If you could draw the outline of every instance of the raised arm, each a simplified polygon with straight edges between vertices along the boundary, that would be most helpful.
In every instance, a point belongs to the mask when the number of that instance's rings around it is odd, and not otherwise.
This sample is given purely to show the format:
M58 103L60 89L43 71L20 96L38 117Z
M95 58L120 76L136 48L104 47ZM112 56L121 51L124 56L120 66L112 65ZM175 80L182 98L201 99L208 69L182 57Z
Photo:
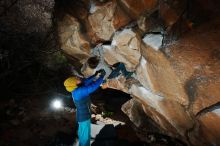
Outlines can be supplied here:
M80 100L84 98L88 98L89 94L90 94L99 88L99 87L103 81L103 76L101 76L94 82L93 82L86 86L79 87L75 90L72 92L72 94L75 100Z
M103 81L103 78L105 77L101 76L96 80L96 81L90 84L86 87L87 89L87 93L90 94L92 93L99 88Z
M91 83L92 83L96 76L95 74L83 80L83 84L86 86L87 86Z
M75 89L72 93L74 100L79 100L85 98L87 98L89 95L90 94L95 91L95 90L99 88L99 86L103 83L103 79L106 73L104 70L100 70L98 73L99 74L100 72L100 77L95 81L92 82L88 85L86 87L84 83L84 85L79 87Z

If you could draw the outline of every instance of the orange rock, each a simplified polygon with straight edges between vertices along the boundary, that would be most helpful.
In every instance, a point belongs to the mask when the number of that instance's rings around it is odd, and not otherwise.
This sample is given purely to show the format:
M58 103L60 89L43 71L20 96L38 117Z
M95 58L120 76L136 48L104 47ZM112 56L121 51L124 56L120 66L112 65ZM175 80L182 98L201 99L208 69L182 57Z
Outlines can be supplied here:
M129 17L122 9L118 4L116 7L116 9L114 15L113 21L113 25L115 29L118 29L122 27L127 25L131 20Z
M90 47L90 46L89 42L85 39L80 30L80 23L73 17L69 15L65 15L63 19L62 20L58 22L58 34L60 39L61 49L62 49L69 55L74 57L82 62L85 60L89 57Z
M201 146L214 145L218 146L220 145L220 141L219 137L220 133L220 124L219 126L220 120L220 109L218 108L215 109L209 112L205 113L198 118L198 122L197 123L191 131L190 130L189 137L190 139L192 144Z
M137 18L140 14L146 11L153 11L156 7L158 3L158 1L156 0L124 0L120 1L124 4L124 7L126 7L128 12L133 18Z
M208 142L213 144L216 145L220 145L220 140L218 136L220 136L220 125L216 123L220 123L220 112L219 108L215 110L204 115L199 118L199 120L202 126L201 127L201 131L203 132L204 136L203 136Z
M161 22L160 22L158 17L157 19L152 16L153 15L147 16L143 15L139 17L137 21L137 22L139 29L140 29L144 32L146 33L147 32L159 32L163 31L163 27Z
M180 134L179 136L178 132L165 117L158 112L153 108L148 105L142 101L140 101L143 105L142 104L143 109L147 116L148 116L154 120L159 126L158 128L160 128L160 130L165 132L167 134L174 137L180 137Z
M135 125L136 127L140 128L144 123L143 124L144 120L143 122L144 119L143 118L145 117L145 113L144 113L140 102L139 102L134 98L132 98L132 99L128 101L124 104L123 105L121 108L122 110L130 119Z
M151 88L154 92L177 101L184 105L188 105L193 102L197 98L192 94L196 93L196 90L191 90L191 85L194 81L195 78L202 76L202 77L207 76L215 76L219 78L220 74L219 64L220 64L218 57L214 54L219 51L215 50L219 44L219 39L220 29L218 24L220 24L220 19L212 23L216 27L211 30L209 25L201 27L194 31L186 35L176 43L170 46L162 51L156 51L148 46L142 47L142 54L146 59L148 64L147 69L149 76L149 84ZM215 100L216 102L219 98L215 95ZM217 86L214 90L220 90ZM207 95L211 92L208 91Z
M147 108L148 108L148 112L151 108L153 113L151 116L158 124L166 130L169 131L176 131L180 136L184 137L186 130L191 128L193 124L193 121L190 115L181 104L173 100L168 99L168 98L157 95L151 92L150 90L140 86L136 85L132 85L129 91L133 96L140 100L143 105ZM170 132L174 135L177 133L175 133ZM156 112L153 111L155 111L159 114L154 114ZM174 128L175 130L172 129Z
M131 19L135 19L143 12L152 10L157 6L157 1L151 0L146 1L122 0L122 1L102 3L95 8L93 13L89 14L88 23L89 29L82 35L79 22L74 18L68 15L58 24L61 48L70 55L82 61L88 58L90 51L90 44L85 37L88 33L93 43L104 41L113 40L111 45L104 47L104 57L107 63L111 65L118 62L123 62L128 70L135 71L134 77L130 83L122 76L116 79L110 80L107 83L108 87L123 91L130 94L134 98L138 100L139 104L146 114L158 124L162 131L170 135L181 139L184 141L190 140L193 144L198 146L209 145L220 145L219 137L220 133L220 127L215 123L220 123L220 111L217 106L220 101L220 51L219 47L220 23L220 19L218 18L192 30L192 32L185 34L178 41L174 42L168 46L162 46L153 39L153 44L150 40L142 42L138 34L129 28L119 32L115 33L117 29L127 24ZM172 0L161 1L160 14L167 27L172 27L178 20L182 12L184 4L179 0ZM148 31L153 23L149 23L149 25L138 26L144 31ZM131 116L138 126L141 121ZM80 15L81 19L85 19L84 15ZM146 20L143 19L144 25Z
M118 62L121 62L125 64L127 70L132 71L134 71L139 62L140 56L141 58L140 45L140 40L138 35L131 29L123 29L125 30L116 33L113 38L112 45L111 47L107 48L104 47L104 57L108 64L112 65Z
M177 21L178 17L178 16L173 9L170 8L169 5L168 6L165 2L161 2L160 7L160 14L162 18L165 22L166 26L171 26Z
M186 7L186 1L184 0L178 0L172 1L168 0L168 2L162 1L160 1L160 7L159 12L161 17L164 21L167 27L170 27L177 22L177 21L182 14Z
M193 103L193 112L195 115L200 111L205 108L217 103L220 101L219 94L220 96L220 77L209 77L211 78L206 77L202 77L194 80L195 81L192 86L192 94L194 94L195 101Z
M128 24L130 20L128 16L124 12L117 4L116 1L110 1L112 2L108 2L101 5L95 5L94 3L94 8L90 8L91 13L88 18L88 21L90 25L89 29L90 35L91 38L95 37L97 39L93 39L94 44L95 43L99 41L106 41L110 40L114 32L121 27L126 25Z
M98 40L106 40L104 41L110 40L111 37L116 30L115 29L112 24L113 18L114 13L116 8L116 3L112 2L109 2L102 6L94 6L92 14L89 15L88 20L89 23L91 27L91 32L93 32L93 36L94 35L100 39Z
M118 78L120 79L112 79L107 81L106 85L109 89L110 88L123 91L123 92L128 93L128 89L125 87L125 83L126 79L123 77Z
M179 102L180 103L184 105L188 105L188 97L185 91L184 85L184 81L181 80L179 76L175 71L179 71L176 67L171 64L172 62L162 52L153 50L153 49L144 47L142 55L146 58L147 62L146 67L147 67L147 71L145 72L149 75L147 77L148 83L151 89L155 93L160 94L166 97Z

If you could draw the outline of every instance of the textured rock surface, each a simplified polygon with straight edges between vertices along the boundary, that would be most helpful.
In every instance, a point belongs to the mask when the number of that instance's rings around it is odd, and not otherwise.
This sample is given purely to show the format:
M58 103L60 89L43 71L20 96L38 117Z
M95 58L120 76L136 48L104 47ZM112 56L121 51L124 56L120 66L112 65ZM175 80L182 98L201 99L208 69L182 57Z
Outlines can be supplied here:
M143 39L143 41L144 43L152 48L157 51L158 50L162 47L163 41L163 36L160 34L147 34Z
M159 15L157 11L151 14L152 15L147 15L143 14L138 18L137 23L138 26L140 30L146 33L153 32L159 32L163 31L164 27L162 24L163 24L161 20L159 19Z
M124 63L127 69L133 71L139 63L139 60L141 56L140 49L140 41L137 34L133 31L130 29L124 29L123 31L119 32L118 32L114 35L112 43L112 47L107 48L105 49L104 47L104 55L106 59L107 62L112 65L118 62L120 62Z
M122 107L122 111L129 116L130 120L138 127L140 127L142 123L142 121L144 120L140 119L144 117L144 113L142 108L141 107L140 103L138 102L134 99L130 100L123 105Z
M161 96L154 94L150 91L144 88L144 87L132 85L131 90L130 88L130 93L135 96L142 101L143 105L147 107L144 108L148 108L149 106L155 110L156 112L164 117L180 135L184 136L186 129L188 129L192 127L192 120L189 115L185 110L183 106L176 102L171 100L169 100ZM159 123L160 126L164 128L163 123ZM164 119L157 117L158 120L162 121ZM171 129L165 129L169 131Z
M112 2L110 2L103 6L96 6L96 8L92 14L90 15L88 19L90 24L93 31L97 37L103 40L109 40L114 32L115 31L114 27L111 22L113 19L114 12L116 8L116 4Z
M193 129L191 129L189 133L189 137L192 143L195 144L195 143L198 145L210 145L210 144L218 146L219 145L220 145L219 137L220 133L219 128L219 124L216 124L220 122L220 113L219 106L217 106L215 107L210 109L196 118L198 119L197 123L194 125ZM203 138L202 140L201 138L202 136ZM200 139L198 142L199 137Z
M123 106L123 110L138 128L143 126L149 130L144 132L150 132L155 131L146 126L146 120L142 117L145 116L152 120L155 126L156 125L158 132L180 139L188 144L199 146L214 145L219 145L219 138L220 130L219 126L215 123L219 122L220 70L220 52L219 47L220 21L219 17L209 17L213 19L208 21L203 21L195 28L190 24L191 31L187 32L182 30L182 25L186 25L188 20L192 25L192 20L189 20L186 2L177 0L173 1L160 1L160 3L154 0L144 1L123 0L119 2L114 1L103 3L95 3L88 17L88 21L91 26L84 35L90 39L93 43L100 42L104 42L103 48L105 61L110 65L120 62L124 63L127 70L136 72L131 78L126 79L122 75L107 82L109 87L128 93L134 98ZM164 43L168 35L176 34L176 28L180 28L183 33L178 40L167 43ZM89 49L80 49L80 45L70 48L73 53L70 55L78 55L74 52L80 51L83 55L85 52L85 58L91 55ZM93 46L81 36L78 42ZM207 14L217 15L216 11L209 8ZM71 21L72 25L79 26L79 22ZM66 35L61 36L61 41L64 37L71 38ZM128 25L129 20L134 22ZM78 29L77 36L81 33ZM154 22L158 22L153 26ZM176 38L174 36L169 38Z
M127 25L130 20L120 8L118 8L116 1L110 1L112 2L108 2L103 5L99 6L98 4L94 3L93 2L90 8L90 13L91 13L88 18L90 26L91 26L91 37L95 37L97 39L93 40L95 42L99 40L110 40L110 39L115 31L122 26Z
M85 39L80 31L80 25L76 18L69 16L71 15L66 15L63 19L63 20L58 23L60 41L61 45L61 49L63 49L66 53L83 62L83 61L89 57L90 47L90 46L89 42L85 40Z
M182 16L184 12L187 7L186 4L187 3L186 0L170 0L166 1L161 1L160 3L160 7L159 12L162 19L165 23L166 26L169 27L170 27L176 23L178 19L181 19L181 14Z
M197 88L194 91L195 96L195 100L192 109L193 107L193 111L195 115L196 114L201 111L201 110L219 102L219 96L220 92L219 88L220 86L220 82L219 78L215 78L217 77L213 78L209 78L199 79L196 80L193 88Z
M131 15L131 16L136 17L137 17L142 13L146 11L152 11L156 8L158 1L156 0L139 0L135 1L131 0L122 0L122 2L124 5L128 10Z

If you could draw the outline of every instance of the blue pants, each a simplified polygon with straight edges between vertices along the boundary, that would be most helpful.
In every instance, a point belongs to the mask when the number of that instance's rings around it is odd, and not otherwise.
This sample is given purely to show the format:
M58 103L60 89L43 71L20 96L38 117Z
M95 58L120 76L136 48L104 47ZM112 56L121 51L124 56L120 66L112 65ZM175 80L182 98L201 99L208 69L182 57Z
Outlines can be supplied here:
M121 73L126 77L133 72L128 72L126 69L125 65L122 63L118 63L116 64L115 65L115 69L113 70L112 71L108 78L108 79L112 79L118 77Z
M91 121L90 119L82 122L78 122L79 125L78 130L79 146L90 146L91 130Z

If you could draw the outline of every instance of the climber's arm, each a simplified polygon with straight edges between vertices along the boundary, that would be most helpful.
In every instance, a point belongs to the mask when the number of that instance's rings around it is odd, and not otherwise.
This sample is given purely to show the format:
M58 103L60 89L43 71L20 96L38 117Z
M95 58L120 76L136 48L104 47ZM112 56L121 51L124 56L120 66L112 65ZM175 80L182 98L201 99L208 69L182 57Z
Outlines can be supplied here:
M83 84L86 86L90 85L89 84L93 82L96 76L96 74L93 75L83 80Z

